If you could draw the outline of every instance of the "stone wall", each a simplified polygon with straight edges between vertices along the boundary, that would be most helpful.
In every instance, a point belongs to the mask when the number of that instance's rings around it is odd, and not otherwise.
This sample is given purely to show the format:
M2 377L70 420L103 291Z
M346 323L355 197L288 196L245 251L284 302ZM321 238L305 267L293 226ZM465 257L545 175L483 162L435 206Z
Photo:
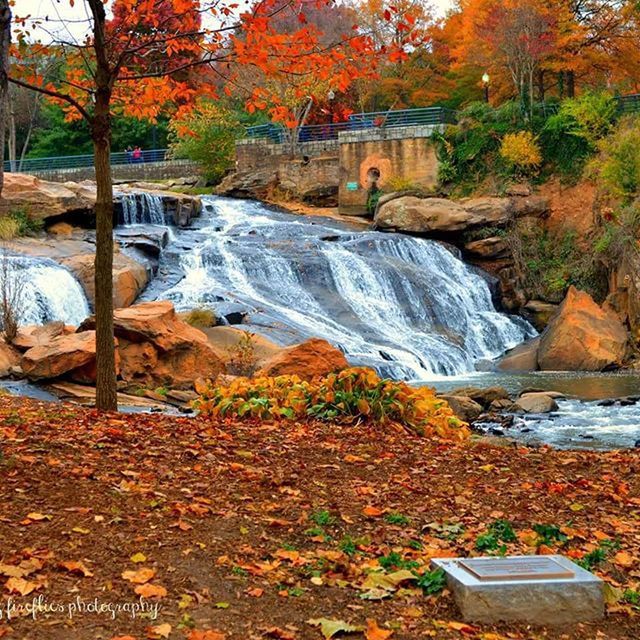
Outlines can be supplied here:
M433 189L437 184L438 162L435 151L430 139L436 127L427 125L385 129L372 129L340 133L340 156L339 207L340 213L347 215L361 215L366 212L367 194L369 187L367 175L370 170L375 170L379 173L378 186L384 188L391 178L399 178L428 190Z
M172 161L114 165L112 167L112 177L115 182L136 181L149 181L180 178L199 174L199 169L196 164L188 160L170 160ZM31 171L30 174L47 181L56 182L80 182L84 180L95 180L95 172L93 166L73 168Z

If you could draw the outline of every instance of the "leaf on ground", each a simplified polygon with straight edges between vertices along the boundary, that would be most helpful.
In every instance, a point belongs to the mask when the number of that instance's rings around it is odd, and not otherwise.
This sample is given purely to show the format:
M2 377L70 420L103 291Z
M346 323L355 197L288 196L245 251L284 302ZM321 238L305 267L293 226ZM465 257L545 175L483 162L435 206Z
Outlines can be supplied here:
M28 581L22 578L16 577L9 578L5 584L5 588L10 592L18 593L23 596L27 595L38 589L42 585L37 582Z
M163 587L159 585L153 585L148 583L140 585L135 589L135 593L146 598L164 598L167 594L167 590Z
M81 575L85 577L92 577L94 574L85 566L83 562L79 561L68 561L66 562L61 562L59 566L65 569L71 573L76 573Z
M451 629L459 631L466 634L475 634L477 630L476 628L466 623L451 621L447 623L447 627Z
M147 560L146 556L142 553L139 552L134 554L130 557L130 561L134 563L142 563L146 561Z
M148 582L156 575L156 570L149 568L142 568L136 571L127 570L122 573L122 578L132 583L137 584L144 584Z
M26 518L20 524L27 525L31 524L35 522L48 521L52 520L53 516L47 514L43 514L36 512L32 512L27 514Z
M405 581L418 579L411 571L405 570L400 570L388 574L381 572L373 572L368 575L361 587L363 589L369 590L380 589L388 591L394 591L397 589L398 585Z
M326 640L333 638L337 633L354 633L362 631L362 627L352 625L342 620L333 620L325 618L320 618L316 619L312 619L308 620L308 624L320 627L320 630Z
M394 631L390 630L386 630L379 627L377 623L374 619L367 619L367 626L365 632L365 636L366 640L385 640L391 637Z
M153 640L160 638L165 639L169 638L172 630L172 626L168 623L164 623L153 627L149 627L148 632L148 636Z
M634 565L636 561L634 557L629 553L624 551L620 551L615 555L613 559L614 563L624 567L630 567Z
M362 512L365 516L370 517L379 517L383 515L384 511L376 507L372 506L367 506L363 508Z

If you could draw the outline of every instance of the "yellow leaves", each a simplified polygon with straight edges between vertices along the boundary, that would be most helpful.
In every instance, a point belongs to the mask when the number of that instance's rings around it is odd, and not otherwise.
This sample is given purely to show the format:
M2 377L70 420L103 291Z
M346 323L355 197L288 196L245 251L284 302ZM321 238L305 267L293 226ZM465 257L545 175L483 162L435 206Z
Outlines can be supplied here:
M402 382L381 379L372 369L353 367L310 381L301 380L298 376L284 376L234 379L226 386L214 386L200 381L196 384L201 397L194 405L203 414L216 417L257 418L276 421L315 418L320 420L351 422L358 419L370 419L399 429L406 428L427 436L436 436L447 439L462 440L470 436L467 426L455 417L447 402L436 397L433 389L426 387L414 388ZM359 462L358 456L349 453L344 459L348 462Z
M311 619L307 621L309 625L320 627L320 630L325 640L329 640L339 633L347 634L348 633L356 633L362 630L362 627L352 625L342 620L335 620L324 618L319 618L315 619Z
M502 158L512 165L520 168L529 169L539 166L542 161L542 153L534 135L528 131L518 131L520 132L506 134L501 143L500 154Z
M630 567L636 564L637 559L629 553L625 551L621 551L616 553L613 559L614 563L626 568Z
M29 581L23 578L15 577L10 577L5 584L5 589L11 593L16 593L25 596L35 591L44 586L44 583L40 581Z
M37 522L48 521L52 520L53 516L39 513L37 512L30 512L26 517L20 524L25 525L29 525L33 524Z
M130 557L130 561L134 563L142 563L146 561L147 560L146 556L143 553L139 552L134 554Z
M143 584L149 582L156 574L156 570L149 568L142 568L136 571L129 570L122 572L122 578L132 583L137 584Z

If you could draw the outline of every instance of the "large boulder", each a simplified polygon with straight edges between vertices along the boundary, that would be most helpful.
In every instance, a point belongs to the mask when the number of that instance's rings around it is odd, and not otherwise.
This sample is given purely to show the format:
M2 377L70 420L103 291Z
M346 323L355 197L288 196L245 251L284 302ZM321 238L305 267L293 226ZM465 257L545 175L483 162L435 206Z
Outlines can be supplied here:
M41 219L58 216L66 213L91 210L95 203L95 187L81 183L62 183L44 181L29 175L8 172L5 176L2 196L8 203L10 208L18 208L26 211L29 216Z
M113 303L115 308L129 307L133 303L148 283L148 275L146 267L127 255L118 252L114 254L113 273ZM61 259L60 262L70 270L82 286L88 299L93 306L95 302L95 254L83 254Z
M20 353L2 339L0 339L0 377L4 377L10 374L14 368L19 364L20 358Z
M42 325L32 325L20 327L12 343L15 348L26 351L36 346L46 346L56 337L69 333L74 333L73 329L68 330L63 321L55 321Z
M478 418L483 411L483 406L477 402L468 397L462 396L444 395L439 397L447 401L453 412L456 417L465 422L472 423Z
M464 231L475 227L487 225L503 226L513 218L514 208L510 198L481 198L456 201L440 198L423 198L415 196L404 196L386 201L378 208L373 222L380 229L393 229L406 232L421 233L448 233Z
M534 392L530 393L526 393L519 397L514 404L512 410L519 412L539 414L542 413L548 413L557 410L558 406L556 400L550 395L544 392Z
M48 343L40 344L29 349L23 356L21 363L22 370L29 378L35 380L56 378L73 371L77 369L81 369L95 362L96 346L95 330L66 335L60 335L52 339Z
M587 293L578 290L572 286L541 337L538 353L538 365L541 370L570 370L597 371L622 364L627 351L628 339L626 329L613 312L603 310Z
M343 369L349 366L344 354L325 340L314 338L300 344L285 348L272 357L265 361L255 375L262 376L297 375L304 379L309 379L319 376L323 376L335 371Z
M541 338L537 337L519 345L505 354L498 363L497 368L502 371L536 371L538 368L538 350Z
M494 387L483 388L473 387L463 387L450 391L448 395L452 396L469 398L479 404L484 408L488 408L494 400L509 400L509 393L502 387L496 386Z
M118 309L114 312L114 330L119 343L120 367L120 377L127 382L149 387L166 386L176 388L189 388L197 378L216 378L224 369L223 357L209 342L204 333L179 319L172 304L167 301L141 303L128 308ZM79 327L78 332L95 329L95 320L92 316Z

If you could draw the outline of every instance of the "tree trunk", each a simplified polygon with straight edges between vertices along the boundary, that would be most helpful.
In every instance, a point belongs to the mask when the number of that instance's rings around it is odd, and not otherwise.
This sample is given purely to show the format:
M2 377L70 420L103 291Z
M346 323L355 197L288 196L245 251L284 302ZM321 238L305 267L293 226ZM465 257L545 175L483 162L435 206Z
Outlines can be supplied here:
M0 0L0 196L1 198L4 179L4 164L5 132L7 116L8 80L9 56L9 51L11 39L11 13L9 4L9 0Z
M92 128L97 195L95 208L96 218L95 294L96 340L96 408L101 411L117 411L117 396L113 310L113 192L110 161L111 139L111 123L109 110L110 96L109 88L97 91Z
M575 98L575 73L572 71L567 71L566 74L567 80L566 84L567 92L567 96L570 98Z

